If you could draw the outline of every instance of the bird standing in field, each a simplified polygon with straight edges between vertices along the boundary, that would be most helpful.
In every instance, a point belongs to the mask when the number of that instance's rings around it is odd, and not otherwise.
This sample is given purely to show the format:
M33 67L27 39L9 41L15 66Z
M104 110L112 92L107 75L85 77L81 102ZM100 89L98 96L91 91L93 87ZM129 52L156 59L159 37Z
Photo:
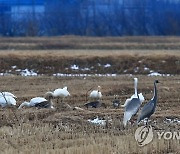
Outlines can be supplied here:
M144 106L140 112L139 116L138 117L137 123L138 123L142 120L146 118L147 118L146 125L148 124L148 120L150 117L155 111L156 106L158 97L157 94L157 89L156 84L160 82L157 80L155 80L154 83L154 95L152 99L146 104Z
M134 98L138 98L137 97L136 93L137 95L137 89L138 79L136 78L134 78L134 89L135 93L131 96L131 98L126 99L125 103L122 105L121 106L121 107L125 107L128 103L129 102ZM143 95L141 94L143 93L139 93L138 95L141 103L145 100Z
M124 127L126 127L127 123L131 118L131 117L137 113L140 107L141 103L139 98L134 98L130 101L129 101L125 107L125 109L123 121Z
M53 109L54 108L53 105L52 101L53 95L53 93L49 92L48 91L45 95L45 99L44 97L35 97L30 100L30 102L26 102L26 101L21 104L18 108L19 109L20 109L25 106L28 107L34 107L45 108L49 108Z
M135 94L131 96L131 98L126 100L125 105L124 103L125 108L123 121L124 127L126 127L127 123L131 118L131 117L137 113L139 109L142 102L142 99L141 101L138 93L137 86L138 79L136 78L134 78L134 82Z
M102 94L100 90L101 90L101 87L99 86L98 85L97 90L93 90L90 94L89 97L95 99L96 100L100 100L102 98Z
M66 86L63 88L59 88L55 90L54 89L53 96L53 97L58 98L57 100L57 104L59 102L59 98L61 98L61 102L63 102L65 97L71 96L70 95L69 91L68 93L68 89Z

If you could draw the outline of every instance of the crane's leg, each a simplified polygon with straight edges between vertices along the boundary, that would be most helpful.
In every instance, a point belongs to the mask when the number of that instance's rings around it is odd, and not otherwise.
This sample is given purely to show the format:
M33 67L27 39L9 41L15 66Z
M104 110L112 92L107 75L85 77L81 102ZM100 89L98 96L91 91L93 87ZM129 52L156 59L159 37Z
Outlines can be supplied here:
M147 126L148 124L148 117L145 125Z
M131 118L129 121L132 126L134 125L136 121L135 120L134 118Z

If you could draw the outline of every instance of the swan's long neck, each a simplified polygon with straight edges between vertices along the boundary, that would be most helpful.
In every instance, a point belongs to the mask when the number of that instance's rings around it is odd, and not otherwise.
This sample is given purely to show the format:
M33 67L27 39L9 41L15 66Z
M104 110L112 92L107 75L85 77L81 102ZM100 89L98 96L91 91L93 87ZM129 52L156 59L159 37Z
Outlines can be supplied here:
M140 97L138 96L137 87L138 79L136 78L134 78L134 84L135 96Z
M155 103L156 106L157 100L157 91L156 82L154 82L154 95L152 99Z
M53 106L53 104L52 100L55 96L53 92L47 92L45 95L45 97L48 101L51 108L55 108Z
M30 102L24 102L17 108L20 109L25 106L29 107L30 106Z

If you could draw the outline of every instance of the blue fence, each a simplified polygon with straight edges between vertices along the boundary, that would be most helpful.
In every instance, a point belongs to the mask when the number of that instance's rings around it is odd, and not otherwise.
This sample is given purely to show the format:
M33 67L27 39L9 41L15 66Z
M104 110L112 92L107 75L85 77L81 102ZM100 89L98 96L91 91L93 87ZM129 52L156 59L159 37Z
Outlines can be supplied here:
M154 0L97 0L28 0L0 0L0 36L43 36L66 35L74 35L97 36L111 36L134 35L180 35L180 1Z

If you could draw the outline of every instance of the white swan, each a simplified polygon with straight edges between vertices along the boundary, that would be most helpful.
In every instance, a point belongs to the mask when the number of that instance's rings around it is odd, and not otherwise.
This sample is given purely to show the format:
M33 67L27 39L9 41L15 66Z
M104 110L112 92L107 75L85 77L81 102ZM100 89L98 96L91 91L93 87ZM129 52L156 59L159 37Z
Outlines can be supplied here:
M53 97L58 98L57 103L60 97L61 99L62 97L61 102L63 102L64 98L70 96L70 92L69 94L68 89L66 86L63 88L59 88L55 90L54 89L53 96Z
M101 98L102 97L102 93L100 92L101 88L99 85L97 88L97 90L93 90L90 94L89 97L92 98L97 99L97 100Z
M21 104L18 108L19 109L20 109L25 106L30 107L34 107L49 108L53 108L51 109L55 108L53 106L52 100L53 96L53 93L52 92L48 92L45 94L45 98L43 97L35 97L30 100L30 102L26 102L26 101Z
M121 106L121 107L125 107L128 103L129 102L134 98L138 98L137 95L137 87L138 79L136 78L134 78L134 88L135 92L131 97L131 98L126 99L125 103L122 105ZM143 93L139 93L138 95L141 103L145 100L143 95L141 94Z
M1 107L3 107L13 105L15 106L16 104L16 100L11 96L4 96L0 97L0 103Z
M55 90L54 89L53 96L56 97L63 97L61 98L65 97L70 96L70 94L67 89L67 87L63 87L65 88L59 88Z
M14 98L17 98L15 95L9 92L0 92L0 97L6 96L10 96Z

